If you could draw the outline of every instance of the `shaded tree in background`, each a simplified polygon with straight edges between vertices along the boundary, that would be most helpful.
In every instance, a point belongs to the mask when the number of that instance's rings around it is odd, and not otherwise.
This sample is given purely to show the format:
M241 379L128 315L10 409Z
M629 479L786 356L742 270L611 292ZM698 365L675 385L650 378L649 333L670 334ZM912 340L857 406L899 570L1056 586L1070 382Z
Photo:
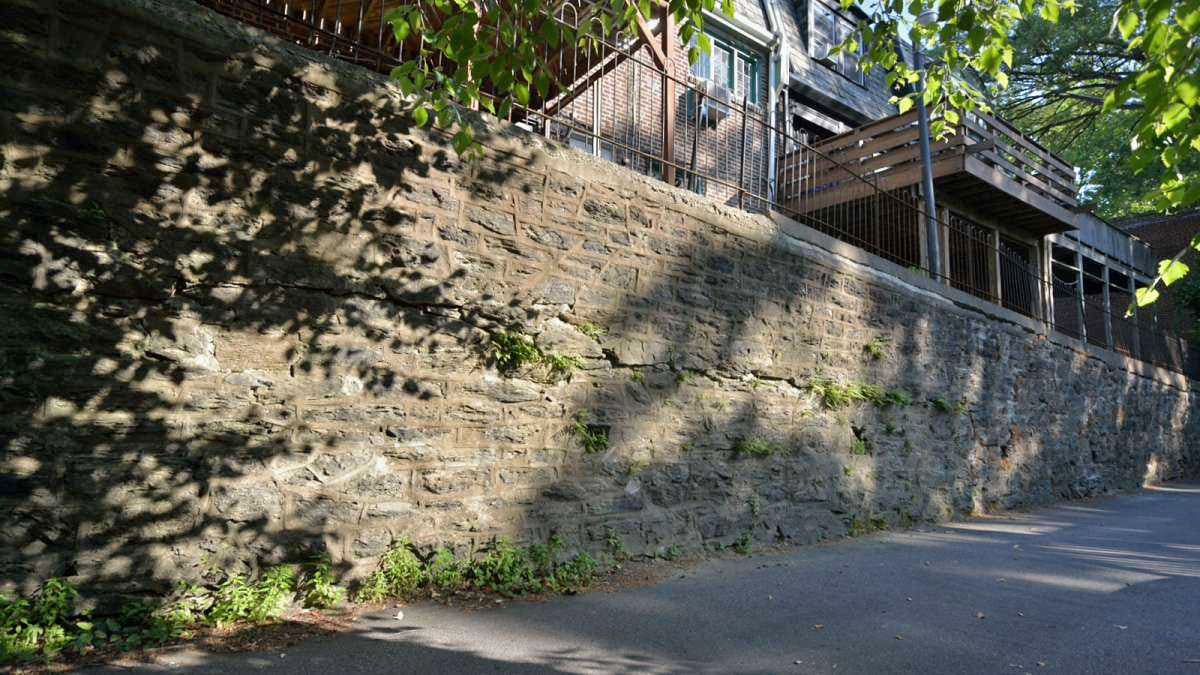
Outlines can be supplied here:
M1118 84L1138 71L1146 60L1140 51L1126 49L1125 43L1112 32L1113 16L1120 4L1112 0L1099 0L1081 5L1075 13L1062 16L1057 24L1038 17L1031 18L1014 33L1012 42L1015 53L1009 88L997 92L996 105L1002 115L1081 170L1081 199L1102 217L1112 219L1156 211L1153 195L1156 186L1171 177L1166 166L1157 161L1136 172L1132 164L1130 140L1144 108L1133 100L1116 109L1104 110L1104 99ZM1200 169L1200 155L1189 155L1180 161L1187 172Z

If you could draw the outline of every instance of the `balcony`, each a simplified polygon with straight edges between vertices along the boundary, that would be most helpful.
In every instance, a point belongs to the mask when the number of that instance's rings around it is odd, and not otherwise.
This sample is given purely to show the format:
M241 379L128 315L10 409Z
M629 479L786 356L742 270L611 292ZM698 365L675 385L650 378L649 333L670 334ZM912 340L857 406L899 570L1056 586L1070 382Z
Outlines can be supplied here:
M931 145L933 175L937 195L988 214L1009 227L1036 237L1075 229L1079 207L1073 167L1004 121L986 115L966 114L950 135ZM784 187L786 191L816 192L821 196L805 200L804 209L827 209L835 205L862 199L874 188L889 192L920 184L922 173L917 115L914 111L875 122L812 145L817 155L804 155L804 166L789 165L801 158L782 158L781 176L793 176L798 184Z

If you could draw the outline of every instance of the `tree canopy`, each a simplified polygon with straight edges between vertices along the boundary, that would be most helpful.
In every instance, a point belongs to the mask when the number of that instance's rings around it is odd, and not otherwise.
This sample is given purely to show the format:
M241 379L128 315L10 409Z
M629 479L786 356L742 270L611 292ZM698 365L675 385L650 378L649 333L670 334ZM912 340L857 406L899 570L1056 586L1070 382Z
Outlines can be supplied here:
M1090 159L1083 179L1086 192L1109 215L1148 210L1173 210L1200 204L1200 51L1200 0L1096 0L1081 8L1072 0L882 0L877 4L856 0L843 0L844 7L861 4L870 17L862 27L866 69L884 68L893 86L918 82L918 74L895 55L897 45L907 37L934 56L923 92L907 93L896 100L903 111L920 94L934 114L953 124L962 112L999 105L1025 127L1047 136L1073 160ZM1148 287L1138 289L1137 304L1146 305L1158 298L1159 288L1172 285L1189 273L1181 253L1160 263L1157 277ZM1104 171L1115 171L1133 180L1108 182ZM1200 250L1199 235L1191 240L1190 249Z

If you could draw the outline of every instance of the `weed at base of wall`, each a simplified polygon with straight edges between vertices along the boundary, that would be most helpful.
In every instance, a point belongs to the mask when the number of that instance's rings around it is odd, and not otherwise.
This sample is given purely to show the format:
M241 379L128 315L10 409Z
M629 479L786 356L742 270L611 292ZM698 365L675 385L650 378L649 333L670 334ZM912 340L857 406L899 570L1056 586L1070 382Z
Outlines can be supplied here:
M122 605L115 615L98 617L75 607L79 592L65 579L53 578L46 581L32 597L11 599L0 595L0 664L21 663L39 660L48 662L66 652L84 654L99 650L130 650L161 645L190 636L197 627L204 625L224 627L240 623L259 624L277 620L297 601L307 608L324 609L336 606L345 599L345 590L334 584L330 563L325 559L304 565L284 565L267 569L255 580L241 574L231 574L211 587L185 583L164 598L131 600Z
M739 537L731 546L734 551L740 555L750 555L753 550L753 538L751 532L747 531L742 533Z
M555 535L544 544L534 544L524 548L515 546L502 539L494 541L485 548L481 556L458 559L447 549L438 549L423 563L409 539L401 539L381 558L378 568L362 584L355 595L357 602L373 603L410 599L423 589L448 593L469 590L492 592L510 597L540 592L575 593L591 584L599 569L599 564L586 553L580 553L566 561L559 562L563 541Z

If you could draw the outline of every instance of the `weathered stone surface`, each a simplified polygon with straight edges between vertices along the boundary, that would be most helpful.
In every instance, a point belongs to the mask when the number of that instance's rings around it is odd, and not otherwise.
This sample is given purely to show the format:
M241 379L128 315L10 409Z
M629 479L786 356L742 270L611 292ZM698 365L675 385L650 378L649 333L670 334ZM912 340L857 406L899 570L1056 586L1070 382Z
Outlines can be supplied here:
M83 0L44 6L22 1L0 8L11 39L0 41L0 61L13 64L24 94L0 98L0 248L0 509L9 516L0 540L0 580L29 589L45 576L75 572L82 581L165 584L209 562L298 559L324 551L347 573L361 572L399 536L466 549L499 535L523 539L553 533L599 552L613 536L632 554L727 544L738 540L812 542L880 523L897 524L1098 494L1195 471L1199 444L1192 386L1177 376L1043 334L996 308L997 319L971 310L949 290L916 294L896 277L848 262L813 239L799 248L775 224L492 125L482 136L498 153L464 166L440 138L407 127L395 93L369 73L260 36L182 0ZM580 357L581 367L552 379L540 365L506 377L491 367L490 335L502 329L523 331L547 354ZM908 406L826 408L808 387L818 377L907 391ZM878 336L892 346L880 360L867 359L862 346ZM56 40L21 33L52 25L61 33Z

